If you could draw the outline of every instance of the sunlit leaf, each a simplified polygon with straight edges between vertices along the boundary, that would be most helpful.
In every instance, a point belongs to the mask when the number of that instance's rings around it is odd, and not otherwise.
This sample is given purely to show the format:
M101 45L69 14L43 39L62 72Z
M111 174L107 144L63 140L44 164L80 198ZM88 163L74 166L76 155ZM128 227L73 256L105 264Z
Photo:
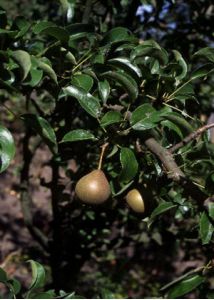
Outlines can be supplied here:
M13 137L8 129L7 129L1 125L0 126L0 173L4 171L9 165L15 154L15 145Z

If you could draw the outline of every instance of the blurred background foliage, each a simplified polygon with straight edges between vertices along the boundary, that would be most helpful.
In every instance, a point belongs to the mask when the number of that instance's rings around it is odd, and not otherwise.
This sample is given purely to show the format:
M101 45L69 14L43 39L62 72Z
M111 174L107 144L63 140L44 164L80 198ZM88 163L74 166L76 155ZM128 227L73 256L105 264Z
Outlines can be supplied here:
M70 285L78 293L87 297L120 298L158 297L160 288L174 278L208 262L213 259L213 244L201 246L201 241L197 238L196 228L199 221L199 215L193 215L197 209L193 206L185 215L185 210L188 205L185 201L182 188L168 183L164 187L165 181L159 182L159 187L153 187L157 184L154 178L156 174L160 174L158 167L152 160L150 165L147 158L138 157L140 162L147 165L146 174L152 174L149 179L150 189L157 189L160 197L178 204L179 208L169 213L154 221L154 225L149 232L146 223L142 221L140 216L131 213L127 207L119 203L116 221L112 221L115 217L113 209L102 208L97 211L83 206L81 213L82 228L79 236L75 236L75 226L79 228L78 207L68 201L69 195L64 192L61 202L62 207L66 204L66 211L63 211L63 225L65 237L64 244L71 244L68 248L73 250L72 239L81 243L77 246L82 248L82 257L75 257L78 262L77 272L74 265L73 277L65 286ZM193 63L191 59L192 54L203 47L213 47L213 36L214 8L213 1L204 0L198 1L170 1L164 0L154 1L127 1L93 0L81 1L75 0L63 1L31 1L17 0L10 1L0 0L0 6L7 11L9 25L19 16L23 16L30 21L46 20L65 25L72 23L89 23L94 25L97 31L104 33L117 26L127 27L142 41L154 39L163 47L169 51L175 49L181 52L190 70ZM195 98L189 99L186 105L186 113L196 120L198 126L207 123L212 116L214 108L213 74L204 80L200 78L194 82ZM185 167L186 173L191 168L191 175L201 179L198 183L203 185L206 177L207 181L207 189L212 192L214 178L210 171L210 161L194 162L202 154L208 157L207 150L196 144L191 152L187 145L188 163ZM92 159L91 168L95 163L95 155L93 151L93 146L89 143L83 150L77 142L75 151L78 162L88 149L87 159L82 162L82 168L78 175L88 169L88 160ZM212 273L208 281L189 297L208 297L207 290L211 290L209 296L211 298L214 287L214 278ZM52 110L51 96L48 90L42 90L39 96L39 103L46 114ZM26 254L45 264L49 273L48 260L46 256L42 256L39 250L31 250ZM24 100L11 97L11 104L16 106L17 114L21 113L24 105ZM66 165L62 165L62 173L66 172L67 177L75 176ZM107 170L112 177L116 176L111 164L107 164ZM86 118L84 121L92 130L96 130L95 125ZM11 125L14 118L9 114L5 120ZM65 253L63 258L69 260L73 253ZM71 154L65 148L63 154L65 158ZM171 141L179 141L178 137L172 136ZM77 209L77 215L71 215L73 209ZM72 235L66 228L74 228ZM200 67L201 62L196 62L194 67ZM178 157L179 163L183 163L182 157ZM164 140L163 144L167 144L169 140ZM44 220L40 226L45 227ZM203 137L205 143L208 137Z

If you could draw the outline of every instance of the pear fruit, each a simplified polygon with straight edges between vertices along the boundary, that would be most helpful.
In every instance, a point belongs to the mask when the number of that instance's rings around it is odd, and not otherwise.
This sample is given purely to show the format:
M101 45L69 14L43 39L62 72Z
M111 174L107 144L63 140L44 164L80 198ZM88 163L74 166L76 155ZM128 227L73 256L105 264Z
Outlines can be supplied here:
M111 193L111 191L109 183L103 171L99 169L95 170L94 170L81 178L77 183L75 188L75 192L78 198L83 202L89 204L101 204L105 202L110 197Z
M145 204L142 196L140 192L136 189L131 189L126 196L126 201L130 207L134 212L140 213L144 213L145 211Z

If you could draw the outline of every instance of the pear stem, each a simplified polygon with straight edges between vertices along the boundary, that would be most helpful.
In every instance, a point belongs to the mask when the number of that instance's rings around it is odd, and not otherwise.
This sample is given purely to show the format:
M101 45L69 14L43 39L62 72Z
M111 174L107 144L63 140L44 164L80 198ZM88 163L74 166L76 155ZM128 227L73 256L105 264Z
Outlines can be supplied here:
M101 152L98 166L98 170L101 170L102 166L103 159L104 155L106 149L109 144L110 143L106 143L102 145L101 148Z

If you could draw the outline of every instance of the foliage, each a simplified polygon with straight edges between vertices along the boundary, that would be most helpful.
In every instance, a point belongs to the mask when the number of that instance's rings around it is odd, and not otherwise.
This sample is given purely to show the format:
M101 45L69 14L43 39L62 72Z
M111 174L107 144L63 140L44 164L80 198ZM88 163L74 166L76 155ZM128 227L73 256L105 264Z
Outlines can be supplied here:
M200 121L198 112L191 111L190 107L197 107L197 90L194 83L203 83L208 75L212 79L214 50L211 46L200 49L191 54L188 60L176 49L168 50L152 39L144 41L138 39L129 29L119 26L103 33L104 29L81 23L69 23L69 18L63 22L42 20L31 22L19 16L8 22L5 11L1 10L2 18L0 32L1 39L0 60L2 73L0 79L1 103L7 109L7 98L23 99L25 105L21 114L17 115L16 110L11 108L15 117L22 121L25 134L23 142L24 161L21 179L25 184L20 201L30 210L26 197L29 193L29 165L37 149L43 144L47 145L52 156L46 164L52 168L52 181L46 184L40 177L40 182L52 191L53 231L47 239L26 215L26 224L33 235L50 256L54 288L66 290L73 289L82 265L93 255L103 257L112 249L116 252L123 245L133 243L137 245L143 231L154 237L158 231L164 241L164 233L169 232L173 238L183 242L187 239L205 251L213 246L213 219L213 147L206 132L195 142L194 132L204 124ZM64 169L71 182L72 191L78 179L98 166L100 146L109 143L106 153L103 168L112 188L112 197L106 205L99 207L89 207L78 202L73 192L69 193L64 191L65 187L60 184L60 169ZM204 266L185 276L181 277L162 288L162 296L172 298L181 297L196 289L202 293L209 292L209 278L213 266L209 257ZM140 216L129 211L125 204L124 197L129 190L137 187L141 190L147 210L145 215ZM4 170L14 155L14 143L7 129L0 127L1 157L0 171ZM41 287L41 277L43 283L43 269L38 263L32 263L34 280L29 291L32 298L32 289ZM171 150L173 146L184 140L189 133L193 138L179 146L175 155ZM2 281L11 289L16 287L1 270ZM75 160L77 170L69 169L69 163L71 159ZM63 8L68 13L70 5ZM111 235L113 228L118 234ZM124 229L120 231L121 223Z

